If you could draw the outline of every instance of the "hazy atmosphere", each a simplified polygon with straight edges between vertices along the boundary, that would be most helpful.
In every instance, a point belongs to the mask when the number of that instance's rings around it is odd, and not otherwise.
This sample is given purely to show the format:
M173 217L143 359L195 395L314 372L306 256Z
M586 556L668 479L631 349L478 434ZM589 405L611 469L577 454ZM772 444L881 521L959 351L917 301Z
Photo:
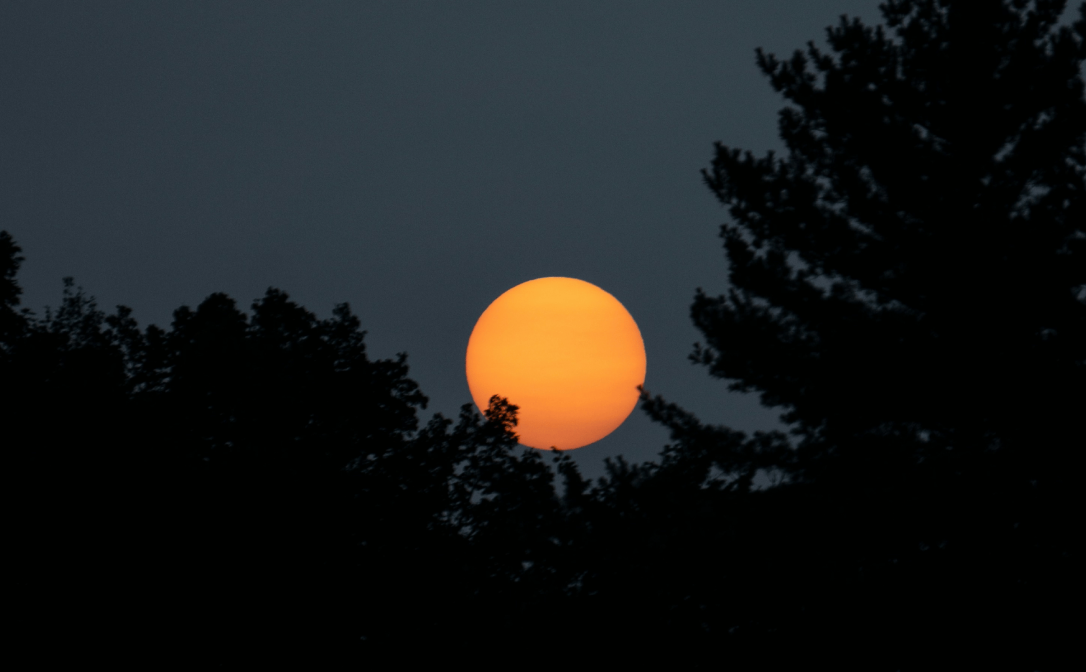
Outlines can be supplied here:
M173 310L225 291L245 309L272 285L324 318L342 301L360 316L372 355L385 358L402 351L433 410L452 417L470 398L464 375L464 352L474 322L492 300L514 285L541 276L569 276L595 283L623 302L641 328L647 351L647 387L709 420L747 431L777 426L776 416L751 396L734 393L686 358L699 336L688 315L695 288L725 292L727 267L717 230L726 215L698 174L712 159L714 140L760 153L778 147L776 112L784 104L755 66L756 46L785 57L847 14L878 22L877 1L743 0L681 3L330 2L188 3L3 3L0 10L0 223L23 248L23 304L36 312L59 303L62 277L71 275L108 313L118 304L130 306L140 324L168 327ZM635 461L651 459L667 441L666 430L636 411L616 433L573 454L587 476L599 475L603 457L622 454Z
M110 660L125 668L346 669L396 667L667 669L1060 670L1078 654L1079 626L1067 608L1080 575L1082 490L1074 462L1086 440L1086 3L1055 0L909 0L746 2L64 2L0 3L0 432L16 512L4 537L13 557L15 641L39 659Z

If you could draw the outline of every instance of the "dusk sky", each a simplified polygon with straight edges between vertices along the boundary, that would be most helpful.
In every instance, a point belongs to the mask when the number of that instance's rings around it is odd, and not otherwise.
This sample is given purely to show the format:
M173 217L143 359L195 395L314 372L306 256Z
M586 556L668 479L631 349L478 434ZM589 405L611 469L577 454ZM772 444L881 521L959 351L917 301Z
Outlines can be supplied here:
M465 348L475 320L501 292L535 277L568 276L592 282L621 300L640 326L647 350L647 388L711 421L747 431L778 428L777 415L749 395L732 393L687 358L699 336L688 315L696 287L717 295L727 290L727 269L718 231L727 216L698 174L712 160L714 140L756 152L778 149L777 113L783 103L754 64L756 46L785 57L811 39L823 45L826 28L845 14L876 24L877 0L737 0L713 2L45 2L0 4L0 224L23 249L23 304L36 312L59 303L62 277L71 275L109 313L119 304L130 306L140 324L168 327L174 309L225 291L245 310L272 285L324 319L338 302L348 302L363 323L372 358L407 352L411 376L431 400L427 411L453 417L471 399L464 375ZM667 432L636 410L619 431L572 454L588 477L602 474L602 458L622 454L632 461L652 459L667 441Z

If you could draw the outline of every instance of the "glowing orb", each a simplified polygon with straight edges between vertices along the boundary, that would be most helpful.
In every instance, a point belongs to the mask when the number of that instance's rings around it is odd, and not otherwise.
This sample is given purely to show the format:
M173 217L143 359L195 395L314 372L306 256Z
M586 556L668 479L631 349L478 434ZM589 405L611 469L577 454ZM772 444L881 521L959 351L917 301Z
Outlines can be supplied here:
M630 314L615 297L592 284L572 278L550 277L529 281L508 290L491 303L478 320L469 339L466 356L467 379L474 403L482 410L487 408L491 395L504 397L519 407L517 431L522 444L538 449L575 449L597 441L614 431L628 417L640 397L637 387L645 381L646 357L641 333Z

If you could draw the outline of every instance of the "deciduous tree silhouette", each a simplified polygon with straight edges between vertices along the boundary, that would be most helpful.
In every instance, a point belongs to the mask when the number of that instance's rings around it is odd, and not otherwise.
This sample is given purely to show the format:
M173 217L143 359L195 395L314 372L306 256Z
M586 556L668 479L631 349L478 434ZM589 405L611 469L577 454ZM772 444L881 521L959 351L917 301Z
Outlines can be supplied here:
M496 397L483 417L465 404L456 423L437 415L420 429L417 414L427 401L407 374L406 358L369 360L358 320L344 303L323 321L273 288L244 314L228 296L214 293L195 309L179 308L168 331L152 325L141 331L125 306L108 316L68 278L60 307L41 318L17 312L19 249L5 232L0 236L7 329L2 339L3 444L14 474L19 473L18 500L35 514L23 520L15 539L24 556L22 570L38 587L24 606L44 640L65 636L87 647L135 655L146 646L171 657L249 663L301 655L306 663L352 661L387 654L427 657L524 642L519 628L532 608L564 596L561 556L565 516L541 453L516 449L516 407ZM58 602L82 634L72 635L50 613ZM126 651L111 632L144 642ZM577 471L567 459L562 470L570 477ZM498 637L481 648L483 632Z
M253 666L298 655L308 667L421 658L474 664L567 663L592 648L604 664L778 668L828 660L836 667L928 668L961 654L967 664L1038 669L1069 653L1073 641L1065 596L1077 585L1075 454L1086 442L1080 418L1086 403L1086 109L1081 66L1086 56L1086 3L1073 27L1056 28L1063 2L902 0L884 3L885 28L844 20L829 32L830 53L812 46L785 62L759 52L758 65L792 105L780 114L787 155L758 157L719 145L706 182L732 215L722 229L732 288L722 297L698 292L691 313L705 340L692 359L781 412L790 432L744 433L707 424L661 398L644 395L643 408L672 431L658 463L609 462L607 476L588 483L567 456L517 451L515 401L495 397L482 417L466 404L457 419L418 420L427 400L409 376L405 358L370 360L359 321L344 303L322 320L272 288L245 313L223 293L176 311L170 329L140 328L126 307L107 315L68 278L60 307L40 318L18 309L20 249L0 231L0 429L20 514L11 537L30 598L16 603L40 647L66 645L85 659L89 645L130 656L149 644L157 658ZM774 487L755 487L761 473L778 479Z
M21 250L7 232L3 230L0 234L0 343L7 346L12 338L24 328L25 318L17 312L16 307L20 302L19 297L21 290L15 281L15 276L23 259L19 254Z

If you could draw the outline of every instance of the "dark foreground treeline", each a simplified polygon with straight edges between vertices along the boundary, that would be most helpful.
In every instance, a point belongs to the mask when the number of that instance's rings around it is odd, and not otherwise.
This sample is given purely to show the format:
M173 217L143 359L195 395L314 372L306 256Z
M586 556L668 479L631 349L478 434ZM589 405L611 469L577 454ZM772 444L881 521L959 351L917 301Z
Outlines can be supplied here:
M237 666L284 663L314 667L426 662L474 667L638 663L675 667L919 669L942 668L1052 669L1065 667L1077 641L1082 497L1076 458L1086 445L1086 112L1081 67L1086 54L1086 5L1073 29L1054 27L1063 2L887 2L885 33L846 21L830 32L831 55L811 50L784 63L760 54L759 66L791 104L780 116L787 156L757 158L720 145L705 181L732 215L722 229L732 285L726 297L697 296L691 314L705 339L692 358L781 411L792 433L754 435L703 425L681 410L647 394L641 408L670 428L673 440L654 465L612 464L609 477L587 484L567 457L517 449L513 409L498 400L483 419L466 406L459 418L417 426L424 400L401 361L368 359L357 320L344 305L322 321L274 289L244 313L224 294L176 312L170 329L139 329L125 308L106 316L68 282L61 307L41 318L17 311L19 250L7 233L0 236L0 382L3 386L2 444L7 477L16 636L39 658ZM759 469L775 478L774 488L751 488Z

